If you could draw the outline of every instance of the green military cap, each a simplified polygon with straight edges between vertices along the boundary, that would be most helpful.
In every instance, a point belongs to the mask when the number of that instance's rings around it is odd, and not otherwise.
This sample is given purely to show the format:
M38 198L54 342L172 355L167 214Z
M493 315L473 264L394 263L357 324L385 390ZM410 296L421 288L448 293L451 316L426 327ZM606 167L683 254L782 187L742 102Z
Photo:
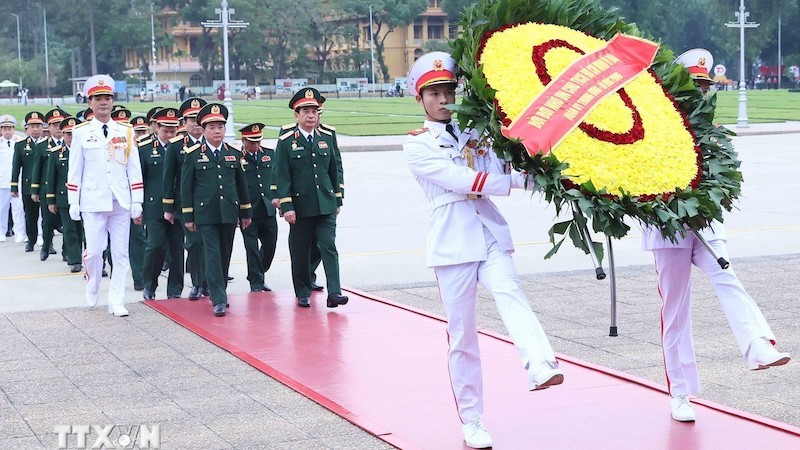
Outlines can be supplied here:
M228 110L224 105L217 103L209 103L202 108L198 113L196 120L201 126L205 126L207 123L216 122L227 122Z
M74 127L82 122L81 120L74 117L69 117L62 121L59 126L62 131L67 132L71 132L71 131Z
M319 91L314 88L309 87L305 87L296 92L289 102L289 107L296 111L302 107L310 106L319 108L326 99L321 95Z
M254 123L246 126L240 129L242 139L256 142L260 142L263 138L263 133L264 123Z
M177 127L179 124L179 113L178 109L170 107L159 109L154 115L151 120L155 120L157 124L165 126L173 126Z
M129 123L132 125L134 130L146 130L150 127L149 126L147 119L143 116L136 116L131 119Z
M43 115L40 113L36 111L30 111L25 117L25 124L26 126L32 124L43 124Z
M120 107L115 110L112 108L111 117L115 122L119 122L128 123L132 115L131 111L123 107Z
M197 97L193 97L186 100L180 105L179 109L181 117L196 117L201 108L205 106L208 102L201 98Z
M91 108L86 108L86 109L78 113L76 116L84 121L88 121L92 119L94 116L94 114Z
M149 123L150 123L154 120L153 116L163 107L157 106L152 108L146 113L146 118L148 122Z
M65 111L58 108L49 111L45 114L44 118L44 122L48 124L52 124L57 123L62 121L71 115Z

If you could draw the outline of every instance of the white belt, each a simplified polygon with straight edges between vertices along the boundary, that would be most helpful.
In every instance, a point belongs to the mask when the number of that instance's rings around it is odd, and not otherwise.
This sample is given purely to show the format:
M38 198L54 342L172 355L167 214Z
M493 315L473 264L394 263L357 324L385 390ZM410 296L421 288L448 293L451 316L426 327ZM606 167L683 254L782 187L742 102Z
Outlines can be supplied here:
M448 192L437 196L432 198L430 201L431 206L435 209L442 206L460 201L467 200L468 198L467 194L463 194L452 192Z

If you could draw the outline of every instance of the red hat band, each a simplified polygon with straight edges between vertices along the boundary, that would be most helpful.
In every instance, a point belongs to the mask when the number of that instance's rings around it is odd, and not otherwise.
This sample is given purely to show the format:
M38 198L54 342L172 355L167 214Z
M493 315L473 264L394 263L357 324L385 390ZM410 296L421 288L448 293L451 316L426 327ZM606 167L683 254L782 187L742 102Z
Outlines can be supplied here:
M417 82L417 92L420 92L421 89L431 84L443 82L456 83L455 75L448 70L444 69L440 70L432 70L422 75Z

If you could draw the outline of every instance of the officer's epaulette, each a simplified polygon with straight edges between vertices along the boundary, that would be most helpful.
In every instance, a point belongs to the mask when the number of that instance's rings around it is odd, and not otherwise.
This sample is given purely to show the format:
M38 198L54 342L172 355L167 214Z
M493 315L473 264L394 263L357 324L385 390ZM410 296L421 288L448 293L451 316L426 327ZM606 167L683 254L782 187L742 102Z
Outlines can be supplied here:
M333 132L337 131L336 130L336 128L332 126L323 123L319 123L319 128L323 129Z
M59 151L62 147L62 145L60 145L50 148L49 149L50 153L51 152Z
M191 153L201 146L201 142L200 144L199 142L194 145L190 147L184 148L184 152L187 154L189 154Z
M150 139L142 140L141 140L137 142L137 146L141 147L147 145L151 144L153 142L152 138L148 138Z
M89 125L91 123L90 121L86 121L74 126L73 129L73 130L76 129Z
M182 135L177 135L169 140L169 143L176 143L182 140L185 137Z
M293 135L294 135L294 131L288 131L279 137L279 140L284 140Z
M231 150L235 150L235 151L240 153L242 152L241 150L237 148L232 145L230 145L226 143L225 145Z
M291 123L289 124L288 124L281 126L280 130L283 131L289 130L294 128L297 124L295 123Z
M414 130L408 132L409 135L415 136L419 135L428 131L428 128L426 127L422 127L424 128L421 128Z
M327 135L332 136L333 134L332 132L326 129L320 128L319 127L319 132Z
M132 128L133 125L127 122L117 122L118 124L128 128Z

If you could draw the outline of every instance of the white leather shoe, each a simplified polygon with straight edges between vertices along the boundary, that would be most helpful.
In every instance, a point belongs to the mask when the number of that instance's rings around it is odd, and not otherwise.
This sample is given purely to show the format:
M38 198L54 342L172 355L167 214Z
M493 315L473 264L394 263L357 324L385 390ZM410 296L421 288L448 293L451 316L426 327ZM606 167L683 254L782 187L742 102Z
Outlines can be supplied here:
M0 233L0 242L5 242L6 240L6 238L5 234Z
M758 338L752 342L747 353L747 359L750 370L762 370L771 367L785 365L792 359L788 353L778 352L770 342L764 338Z
M87 305L91 307L95 307L97 304L99 300L99 298L98 297L90 296L87 295L86 298Z
M129 315L129 313L127 309L122 305L109 305L108 310L110 314L112 314L117 317L124 317Z
M674 420L682 422L694 422L696 417L688 396L681 396L673 397L670 402L671 410L671 415Z
M551 362L541 361L539 362L530 364L528 370L528 389L532 391L545 389L551 386L562 384L564 380L563 372L558 367L558 362Z
M16 234L14 240L15 243L22 243L27 241L27 237L23 234Z
M479 418L474 421L463 425L462 430L465 442L468 447L478 449L492 447L492 440L488 432Z

